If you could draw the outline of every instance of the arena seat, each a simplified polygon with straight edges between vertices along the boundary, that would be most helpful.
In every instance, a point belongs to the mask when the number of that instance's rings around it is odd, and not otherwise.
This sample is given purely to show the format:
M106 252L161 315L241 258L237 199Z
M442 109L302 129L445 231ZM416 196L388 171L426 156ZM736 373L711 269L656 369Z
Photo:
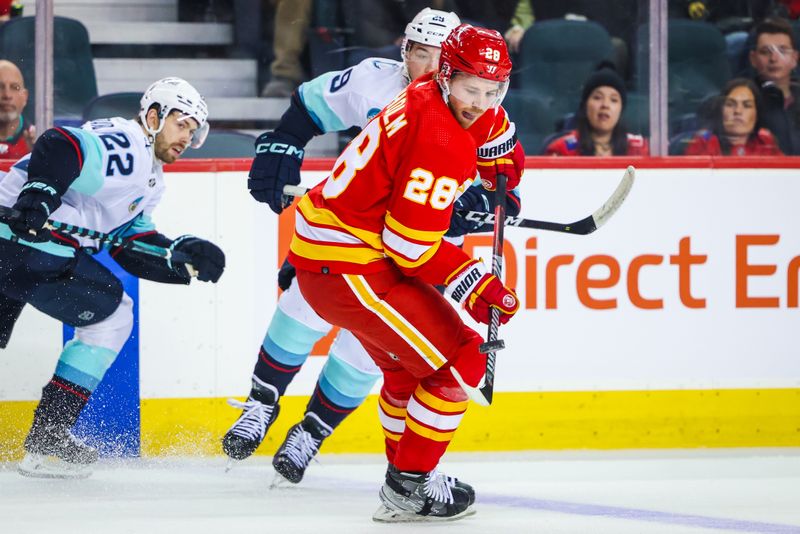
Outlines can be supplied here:
M55 117L80 118L85 107L97 94L97 86L88 32L82 23L76 20L56 15L53 22L54 104L54 113ZM30 96L25 111L26 119L33 121L35 114L35 17L27 16L12 19L0 26L0 56L16 64L22 72Z
M609 34L601 25L590 21L558 20L546 20L537 22L526 31L522 40L519 65L515 70L521 88L536 95L545 106L557 116L576 110L579 103L583 83L599 63L604 60L610 60L613 56L613 48Z
M252 158L255 154L254 145L256 137L252 135L234 131L220 130L212 129L209 134L203 146L198 149L189 149L184 152L183 158L197 159L202 158Z
M142 93L138 92L122 92L118 93L112 93L98 96L90 101L83 111L82 117L84 121L93 120L103 118L114 117L133 118L138 114Z

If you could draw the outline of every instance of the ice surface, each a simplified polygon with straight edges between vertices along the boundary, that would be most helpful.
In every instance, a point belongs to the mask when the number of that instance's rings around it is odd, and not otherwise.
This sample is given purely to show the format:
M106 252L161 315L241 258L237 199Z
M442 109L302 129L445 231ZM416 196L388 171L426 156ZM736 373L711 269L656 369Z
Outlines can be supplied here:
M0 466L0 534L67 533L96 534L340 533L416 533L422 531L492 534L518 533L679 534L710 532L757 532L800 533L800 449L725 450L503 453L452 454L446 457L441 469L473 485L477 493L477 515L454 523L385 525L373 523L370 517L378 505L377 493L386 467L382 457L373 455L321 455L299 486L269 489L274 473L267 457L256 457L239 463L227 474L223 458L180 458L101 461L90 479L75 481L27 479L16 474L14 464Z

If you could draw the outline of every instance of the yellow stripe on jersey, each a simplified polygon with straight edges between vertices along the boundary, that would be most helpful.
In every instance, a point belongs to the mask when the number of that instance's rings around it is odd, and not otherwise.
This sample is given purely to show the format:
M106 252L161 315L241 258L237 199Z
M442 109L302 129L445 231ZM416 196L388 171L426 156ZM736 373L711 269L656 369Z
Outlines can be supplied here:
M411 261L407 258L394 253L392 249L388 248L388 244L384 251L386 255L390 257L396 263L401 267L411 269L418 267L428 261L438 250L442 242L438 242L433 246L431 247L416 260Z
M399 336L407 342L411 347L432 369L436 370L443 366L447 361L437 348L428 340L410 323L390 305L375 294L362 276L354 275L342 275L361 303L377 316Z
M294 253L301 257L319 261L339 261L352 263L361 265L365 265L385 258L384 254L366 246L362 247L333 246L307 242L295 235L290 243L290 250Z
M418 400L431 409L448 414L456 414L464 412L467 408L468 404L468 400L457 402L452 402L441 399L432 395L420 386L418 386L414 393Z
M393 406L388 403L381 397L379 397L379 403L380 407L387 415L398 418L405 418L407 412L406 408L397 407Z
M309 224L321 226L329 226L341 228L358 238L376 250L382 250L382 243L380 234L348 225L343 222L331 211L323 208L317 208L308 196L303 196L298 204L298 210Z
M407 417L406 421L406 425L408 429L421 436L428 439L439 442L447 442L451 441L456 431L443 432L432 429L421 425L412 419Z
M422 243L428 243L432 244L440 240L446 231L446 229L441 231L426 231L410 228L404 225L392 216L390 212L387 212L384 222L388 228L397 234Z
M507 117L508 116L504 117L502 126L499 128L497 132L493 132L489 137L487 140L487 143L498 137L500 135L506 131L507 131L509 122Z

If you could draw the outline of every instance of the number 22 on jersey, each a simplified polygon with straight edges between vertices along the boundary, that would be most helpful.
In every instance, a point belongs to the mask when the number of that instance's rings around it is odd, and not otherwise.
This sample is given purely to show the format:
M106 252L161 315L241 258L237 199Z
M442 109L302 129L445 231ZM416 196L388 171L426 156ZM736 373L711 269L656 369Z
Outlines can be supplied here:
M366 166L376 151L380 143L381 125L380 119L374 119L351 142L335 162L331 176L325 184L322 191L325 198L336 198L344 192L358 172ZM428 170L421 168L415 168L411 173L405 187L403 197L411 201L422 205L429 203L435 209L444 210L452 203L458 190L459 184L455 179L445 176L437 178Z

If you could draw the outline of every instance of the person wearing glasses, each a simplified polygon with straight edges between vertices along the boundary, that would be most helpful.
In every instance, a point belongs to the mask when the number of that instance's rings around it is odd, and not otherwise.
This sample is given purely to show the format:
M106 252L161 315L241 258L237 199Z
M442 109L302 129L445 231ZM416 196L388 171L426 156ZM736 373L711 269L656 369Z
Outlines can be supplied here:
M800 84L791 76L798 63L798 54L791 25L783 18L766 18L754 28L754 45L749 55L750 62L757 74L755 80L759 84L764 101L764 110L763 123L776 137L782 151L788 155L800 155Z

